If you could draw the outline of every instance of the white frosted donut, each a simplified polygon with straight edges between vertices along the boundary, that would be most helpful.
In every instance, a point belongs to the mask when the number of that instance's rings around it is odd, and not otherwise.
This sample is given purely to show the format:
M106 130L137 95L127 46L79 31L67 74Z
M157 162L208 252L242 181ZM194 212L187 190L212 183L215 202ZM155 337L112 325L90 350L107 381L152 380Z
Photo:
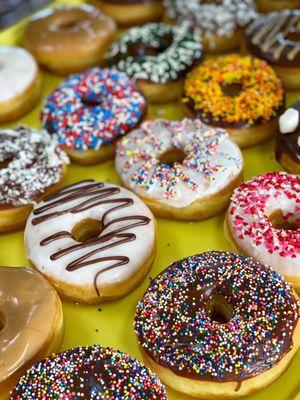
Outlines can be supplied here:
M32 55L22 48L6 46L0 46L0 53L0 121L13 120L30 109L36 101L40 93L40 82L38 82L38 67L36 62Z
M242 155L237 145L231 141L226 131L209 127L198 120L186 119L180 122L161 120L146 121L141 127L133 131L118 143L116 159L116 168L125 186L131 189L146 201L154 201L162 205L175 208L179 211L218 193L225 189L241 175L243 164ZM163 162L169 153L172 160L172 152L176 153L181 152L181 158L172 164Z
M295 287L300 289L300 177L282 172L276 172L260 175L240 185L233 194L228 212L226 224L228 238L242 251L261 262L269 265L275 270L286 277Z
M33 265L66 297L89 303L97 303L104 299L119 297L133 289L142 279L148 271L153 261L155 254L155 224L153 216L147 206L136 196L124 188L111 184L88 180L68 186L48 197L35 208L28 219L25 231L25 241L28 257ZM98 221L100 230L88 240L82 241L75 234L76 228L85 222L90 225Z

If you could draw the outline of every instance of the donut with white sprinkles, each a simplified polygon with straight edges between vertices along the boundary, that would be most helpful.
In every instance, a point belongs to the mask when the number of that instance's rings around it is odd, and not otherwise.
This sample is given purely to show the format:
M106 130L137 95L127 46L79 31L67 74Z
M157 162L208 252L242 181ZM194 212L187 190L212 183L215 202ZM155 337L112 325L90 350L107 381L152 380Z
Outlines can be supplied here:
M63 399L76 400L80 399L103 400L166 400L167 398L164 387L154 374L137 360L126 354L110 348L105 348L98 345L87 347L78 347L50 357L36 364L27 371L10 394L10 400L33 400L42 399L46 400Z
M92 150L99 150L101 146L109 145L119 137L127 133L138 125L146 112L146 103L144 98L136 88L135 84L123 73L113 70L95 67L84 72L72 75L52 92L46 100L41 116L42 123L48 132L56 134L60 143L63 148L80 151Z
M239 397L258 390L267 385L283 373L300 344L299 335L300 326L298 322L299 304L289 285L285 280L270 268L252 259L233 253L212 251L188 257L174 263L153 280L138 304L135 319L135 330L145 362L155 372L162 381L175 389L196 397L207 398L219 398Z

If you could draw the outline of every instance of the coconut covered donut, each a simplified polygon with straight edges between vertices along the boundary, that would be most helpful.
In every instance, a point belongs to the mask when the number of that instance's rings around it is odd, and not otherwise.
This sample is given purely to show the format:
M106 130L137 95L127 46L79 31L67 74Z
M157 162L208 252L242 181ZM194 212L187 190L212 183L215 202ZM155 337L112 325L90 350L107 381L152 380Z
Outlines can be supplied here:
M240 149L230 140L226 131L209 127L198 120L185 119L181 122L173 122L165 120L154 120L146 121L142 126L125 137L118 145L116 155L116 168L123 183L145 201L157 216L186 220L197 220L207 218L223 210L228 203L233 189L241 181L243 161Z
M135 84L124 73L113 70L94 67L82 73L72 75L54 90L46 100L41 115L42 124L48 132L56 135L61 146L76 163L89 165L102 162L114 156L115 144L118 138L138 126L146 113L147 108L145 99L137 89Z
M0 267L0 384L0 399L7 400L9 392L29 366L52 353L59 350L63 337L63 316L61 303L59 298L55 291L39 273L30 269L6 267Z
M274 381L285 371L300 346L299 304L290 287L285 280L270 268L254 260L233 253L219 252L207 252L183 259L174 263L153 280L138 304L135 319L135 331L145 363L155 372L162 381L175 389L188 395L204 399L238 398L260 390Z
M15 129L0 129L0 232L7 232L25 227L26 220L32 209L32 205L38 201L44 196L58 189L63 183L66 173L66 166L69 161L66 155L59 147L57 140L44 131L39 131L24 127L20 127Z
M184 25L199 31L204 45L205 52L212 53L222 53L236 50L240 45L240 31L251 21L257 17L255 3L251 0L187 0L164 0L166 8L166 19L180 25Z
M280 12L276 12L263 15L248 26L245 32L245 40L247 49L255 56L265 60L272 66L287 90L295 91L300 90L300 10L283 10Z
M154 219L149 209L138 197L124 188L111 184L88 180L68 186L49 196L36 206L28 219L25 231L25 243L28 257L33 266L47 278L62 296L81 302L90 303L99 303L105 300L121 297L133 290L144 278L154 260L156 248L156 227Z
M22 48L5 46L0 46L0 123L12 121L20 117L32 109L39 99L41 92L41 78L37 64L32 55Z
M55 73L66 75L70 73L84 70L89 67L102 64L105 52L116 34L116 26L113 19L104 14L97 8L87 4L83 4L75 6L61 6L40 11L33 16L25 30L23 38L23 43L26 49L30 51L36 58L40 64Z
M88 347L78 347L50 357L38 363L28 370L11 393L9 400L20 400L39 399L52 400L56 398L74 400L82 399L139 400L145 399L150 400L167 400L165 388L154 374L137 360L126 354L110 348L105 348L98 345Z
M200 63L202 59L202 45L197 35L186 28L173 26L161 23L154 23L138 27L133 28L128 31L117 41L112 45L106 57L110 65L116 66L117 68L136 80L143 93L150 102L159 103L176 100L182 93L182 79L191 68Z
M199 118L209 125L226 128L232 139L242 148L249 147L261 142L273 135L277 128L278 117L284 106L284 92L280 81L271 67L265 61L249 56L229 55L206 60L201 65L194 69L187 77L184 84L184 96L183 101L185 113L189 116Z
M279 162L283 165L285 169L292 173L300 174L300 100L299 100L285 110L285 112L280 116L279 121L279 128L277 132L276 139L276 157Z
M300 287L300 177L284 173L267 173L256 177L242 184L237 188L232 196L225 223L226 234L230 242L241 251L263 263L270 265L273 269L284 276L298 291Z

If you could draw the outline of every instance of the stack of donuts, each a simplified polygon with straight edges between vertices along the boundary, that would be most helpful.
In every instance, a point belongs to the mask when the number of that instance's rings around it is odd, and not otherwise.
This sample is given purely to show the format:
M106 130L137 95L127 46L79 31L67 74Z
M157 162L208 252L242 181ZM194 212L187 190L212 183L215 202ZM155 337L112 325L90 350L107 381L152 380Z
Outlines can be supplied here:
M24 25L18 46L0 45L0 235L7 243L24 235L24 251L28 262L19 268L6 258L0 268L0 400L50 400L57 399L158 400L175 399L168 387L182 394L202 399L234 399L257 392L272 384L288 369L300 345L300 112L300 2L296 0L91 0L48 7L30 17ZM79 325L75 348L63 345L65 325L62 302L75 303L82 314L109 301L116 315L121 315L120 299L126 296L130 302L131 334L135 335L141 360L115 348L113 338L107 337L104 343L85 343ZM187 256L190 243L180 239L176 244L177 253L186 256L178 261L172 251L161 246L168 230L189 232L189 224L197 226L197 254ZM273 153L273 169L253 177L255 153L264 157L271 145ZM214 248L215 239L206 233L200 221L210 219L218 235L227 239L230 251ZM162 264L163 252L173 261L169 266ZM145 283L147 276L151 279L147 289Z

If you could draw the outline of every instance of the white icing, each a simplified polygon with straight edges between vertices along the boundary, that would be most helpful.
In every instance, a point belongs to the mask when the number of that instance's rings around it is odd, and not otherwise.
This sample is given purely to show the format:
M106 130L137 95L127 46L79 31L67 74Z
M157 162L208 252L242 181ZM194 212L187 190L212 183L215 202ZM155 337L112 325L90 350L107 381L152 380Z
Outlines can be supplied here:
M36 77L38 69L36 61L31 54L22 48L4 46L0 48L0 102L6 102L20 95L30 87Z
M283 134L291 133L295 131L297 128L299 124L299 111L296 110L292 108L288 108L280 117L279 120L279 124L280 132Z
M51 255L70 246L78 244L74 238L62 238L43 246L39 245L42 240L60 231L71 232L75 225L85 219L92 219L101 221L104 213L115 206L115 204L103 204L94 206L84 211L77 213L68 213L55 217L36 225L32 225L32 219L36 217L32 212L29 218L25 230L25 243L28 257L43 275L74 285L94 287L94 278L96 274L114 263L113 261L99 262L70 272L66 268L69 263L91 251L92 247L75 251L53 261L49 259ZM91 259L101 257L124 256L129 258L129 263L102 273L97 280L97 286L101 295L101 285L113 284L126 280L135 274L151 254L155 246L155 225L152 214L146 205L136 196L120 186L120 193L111 195L108 199L129 198L133 200L133 204L110 213L105 218L105 225L118 218L136 215L149 217L150 221L147 225L143 225L126 229L123 233L133 233L137 236L135 240L119 245L95 254ZM93 193L83 198L76 199L67 203L57 206L48 212L62 211L93 198ZM128 220L114 223L103 230L101 236L128 224ZM105 183L104 188L116 187L116 185ZM102 245L108 245L117 239L113 238ZM44 200L36 208L48 204ZM87 185L92 182L86 182L79 185Z
M231 141L226 131L209 127L198 120L185 119L181 122L169 122L165 120L159 120L147 121L139 128L126 135L118 144L116 159L116 168L124 184L142 197L156 200L164 204L179 208L185 207L196 201L215 194L223 189L241 173L243 166L243 160L241 152L237 145ZM187 156L183 162L176 165L172 168L165 166L163 170L164 179L154 178L163 172L158 160L163 153L175 148L182 149ZM179 171L183 171L184 175L195 184L193 188L178 176Z

